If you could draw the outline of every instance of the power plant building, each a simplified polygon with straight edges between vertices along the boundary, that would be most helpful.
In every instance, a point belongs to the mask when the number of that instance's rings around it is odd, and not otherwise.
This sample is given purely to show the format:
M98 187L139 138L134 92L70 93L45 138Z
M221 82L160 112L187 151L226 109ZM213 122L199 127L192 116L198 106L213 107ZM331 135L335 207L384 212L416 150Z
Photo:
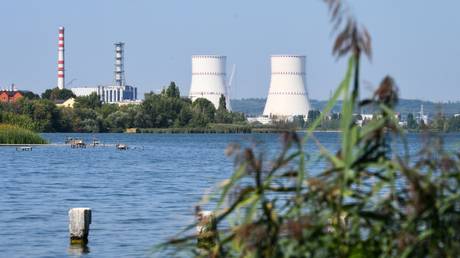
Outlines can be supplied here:
M101 86L78 87L71 88L72 91L77 97L82 96L87 96L93 93L95 93L99 96L101 101L105 103L114 103L134 101L137 100L137 88L133 86L126 85L122 86L114 85L99 85Z
M115 46L115 62L114 81L114 85L104 85L85 87L79 87L71 88L72 92L77 96L87 96L93 93L95 93L99 96L101 101L105 103L116 103L135 102L137 99L137 88L133 86L127 85L125 84L124 67L124 43L120 42L114 44Z
M226 100L226 106L228 110L231 110L229 96L227 91L226 78L226 56L214 55L194 55L192 58L192 78L189 96L193 102L194 101L199 98L204 98L212 102L217 109L219 105L219 100L222 94Z
M306 62L306 57L299 55L273 55L271 58L271 78L269 92L263 114L263 116L275 119L288 119L294 116L303 116L307 118L310 109L310 105L306 88L306 76L305 72Z

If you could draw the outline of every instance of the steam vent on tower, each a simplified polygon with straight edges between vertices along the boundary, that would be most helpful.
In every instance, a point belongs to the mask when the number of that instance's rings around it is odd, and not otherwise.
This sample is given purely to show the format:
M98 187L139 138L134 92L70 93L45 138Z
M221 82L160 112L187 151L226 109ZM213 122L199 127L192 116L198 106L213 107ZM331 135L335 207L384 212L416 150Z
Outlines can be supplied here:
M217 109L219 105L219 100L222 94L226 99L226 106L230 111L230 102L226 88L226 57L218 55L194 55L192 58L192 79L189 97L194 101L199 98L203 98L207 99L214 104Z
M295 55L273 55L271 58L271 79L269 91L263 115L272 118L288 118L300 115L306 118L310 109L310 105L306 88L305 69L305 56Z

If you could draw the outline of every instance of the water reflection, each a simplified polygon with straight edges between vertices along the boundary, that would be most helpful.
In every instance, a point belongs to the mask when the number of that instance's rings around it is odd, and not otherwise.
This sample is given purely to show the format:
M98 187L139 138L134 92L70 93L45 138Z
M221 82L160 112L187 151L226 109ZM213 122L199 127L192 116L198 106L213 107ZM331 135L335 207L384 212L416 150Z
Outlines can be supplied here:
M67 250L67 253L72 256L82 256L87 254L90 253L90 249L88 245L84 244L70 244Z

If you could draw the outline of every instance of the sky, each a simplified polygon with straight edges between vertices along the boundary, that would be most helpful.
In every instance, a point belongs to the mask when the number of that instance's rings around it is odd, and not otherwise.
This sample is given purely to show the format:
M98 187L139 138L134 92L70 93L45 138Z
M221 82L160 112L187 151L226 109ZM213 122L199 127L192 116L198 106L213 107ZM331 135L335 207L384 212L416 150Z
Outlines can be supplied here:
M57 76L57 35L59 26L66 26L66 82L74 81L67 87L88 86L113 83L114 55L114 42L125 41L125 66L127 83L138 87L140 93L159 90L174 80L179 87L183 96L188 94L191 78L191 54L212 54L227 55L228 75L232 66L236 65L235 80L230 93L232 98L265 98L268 92L270 77L270 54L303 54L307 56L307 88L311 99L327 99L340 81L344 73L346 60L337 60L331 53L333 41L327 8L320 0L235 0L231 1L211 0L85 0L73 1L51 0L21 0L9 1L1 0L0 5L0 88L5 88L14 83L20 89L33 91L39 93L56 86ZM349 8L358 20L368 28L373 40L373 59L362 63L363 95L370 95L385 75L394 76L402 98L441 101L460 101L460 0L349 0Z

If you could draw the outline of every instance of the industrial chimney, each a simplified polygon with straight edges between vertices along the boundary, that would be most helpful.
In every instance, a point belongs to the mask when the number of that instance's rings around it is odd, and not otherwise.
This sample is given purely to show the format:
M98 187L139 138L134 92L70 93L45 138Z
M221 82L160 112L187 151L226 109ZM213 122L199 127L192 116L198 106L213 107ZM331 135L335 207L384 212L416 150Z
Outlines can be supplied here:
M226 97L226 108L230 110L230 101L226 89L226 56L214 55L194 55L192 58L192 78L189 96L193 102L194 101L199 98L205 98L212 102L217 109L219 105L219 100L222 94Z
M58 75L57 86L59 89L63 89L65 84L65 80L64 57L64 27L59 27L58 42Z
M123 86L125 85L124 66L124 44L123 42L119 42L114 44L115 46L115 69L114 73L115 77L115 85L118 86Z
M300 115L307 117L310 107L308 96L306 89L305 68L305 56L293 55L275 55L271 57L271 79L270 86L265 108L263 114L264 116L284 118Z

